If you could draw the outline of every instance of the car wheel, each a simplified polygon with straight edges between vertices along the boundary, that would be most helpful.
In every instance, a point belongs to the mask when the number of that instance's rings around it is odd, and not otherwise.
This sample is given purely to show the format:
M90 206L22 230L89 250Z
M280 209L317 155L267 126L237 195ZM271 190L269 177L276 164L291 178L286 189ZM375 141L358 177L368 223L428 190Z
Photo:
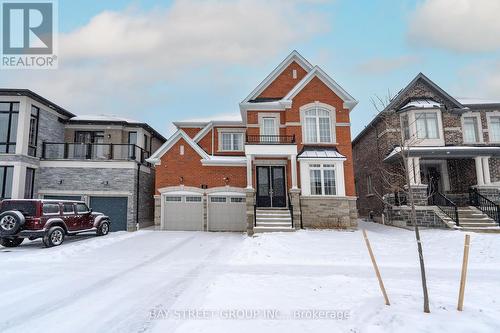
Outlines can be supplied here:
M102 222L97 231L97 235L100 236L108 235L110 226L109 222Z
M5 246L3 247L8 247L10 248L19 246L24 240L24 238L19 238L17 237L12 239L10 238L0 238L0 245Z
M58 226L53 226L55 227L51 227L45 236L43 240L44 245L47 247L52 247L61 245L64 241L65 237L65 232L63 228Z
M18 211L6 211L0 215L0 226L1 232L5 235L12 235L16 234L21 226L25 223L25 219L23 215Z

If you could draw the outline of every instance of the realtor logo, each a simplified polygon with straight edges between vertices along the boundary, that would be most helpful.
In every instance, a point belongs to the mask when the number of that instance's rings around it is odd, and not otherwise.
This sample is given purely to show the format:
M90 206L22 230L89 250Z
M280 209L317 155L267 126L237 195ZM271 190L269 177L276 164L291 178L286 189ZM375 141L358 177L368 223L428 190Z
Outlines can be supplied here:
M38 1L36 0L28 2L15 0L1 0L1 6L2 52L1 69L57 69L56 40L56 4L53 0Z

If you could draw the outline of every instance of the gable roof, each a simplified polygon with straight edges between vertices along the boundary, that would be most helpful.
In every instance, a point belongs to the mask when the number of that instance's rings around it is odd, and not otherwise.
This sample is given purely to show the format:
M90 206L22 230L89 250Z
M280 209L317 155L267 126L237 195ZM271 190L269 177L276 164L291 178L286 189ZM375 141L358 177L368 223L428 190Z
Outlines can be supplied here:
M344 102L344 107L350 109L354 108L359 102L356 100L334 80L325 72L318 66L314 66L312 70L282 99L286 101L290 101L316 76L341 98Z
M152 154L150 158L147 159L148 162L154 164L158 164L162 156L172 148L176 142L182 138L199 154L202 159L208 159L209 155L198 145L186 134L183 130L179 129L158 149Z
M311 71L313 67L306 59L295 50L293 50L264 80L241 102L246 103L256 98L288 67L291 63L295 61L297 63L307 72Z

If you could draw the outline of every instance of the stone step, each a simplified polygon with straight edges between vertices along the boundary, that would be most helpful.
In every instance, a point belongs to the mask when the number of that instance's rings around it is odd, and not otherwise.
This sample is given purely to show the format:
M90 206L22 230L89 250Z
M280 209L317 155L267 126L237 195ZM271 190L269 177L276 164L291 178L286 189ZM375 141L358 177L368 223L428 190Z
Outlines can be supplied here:
M493 227L497 226L497 224L493 222L483 222L485 223L479 222L464 222L460 221L459 225L465 228L468 227Z
M275 232L291 232L295 231L295 229L291 227L279 227L257 226L253 228L255 234L256 233Z
M291 215L288 213L257 213L256 216L259 217L288 217Z
M498 225L495 227L464 227L460 229L463 231L469 232L488 233L500 233L500 226L499 228Z
M268 222L277 221L290 221L292 220L290 216L283 216L285 217L277 216L279 217L273 216L261 216L257 215L256 217L256 221L270 221Z
M278 227L291 228L292 226L291 222L257 222L256 228L257 227Z

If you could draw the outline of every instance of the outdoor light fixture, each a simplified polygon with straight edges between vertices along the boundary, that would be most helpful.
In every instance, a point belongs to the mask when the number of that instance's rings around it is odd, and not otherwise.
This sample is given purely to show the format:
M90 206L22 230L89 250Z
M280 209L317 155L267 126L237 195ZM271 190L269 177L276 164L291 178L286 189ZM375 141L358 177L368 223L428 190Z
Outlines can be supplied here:
M58 182L59 185L63 184L63 180L61 178Z
M184 182L184 177L182 176L180 177L179 178L180 184L183 184Z
M224 177L223 179L225 183L225 185L228 185L229 183L229 177Z
M103 181L102 184L105 185L109 185L109 182L107 181Z

